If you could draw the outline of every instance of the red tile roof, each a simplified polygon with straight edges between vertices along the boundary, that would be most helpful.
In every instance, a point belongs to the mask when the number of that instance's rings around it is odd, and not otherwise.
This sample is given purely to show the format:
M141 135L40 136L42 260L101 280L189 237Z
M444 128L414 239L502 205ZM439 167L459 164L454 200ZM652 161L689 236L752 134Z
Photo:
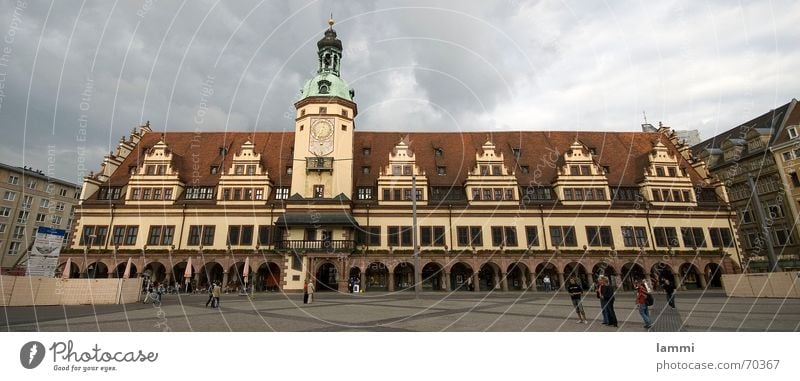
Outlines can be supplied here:
M648 155L655 141L660 139L674 155L681 157L676 148L662 134L655 132L578 132L555 131L410 133L357 131L354 140L354 160L353 173L355 186L375 185L381 169L388 165L389 153L400 140L406 137L416 157L416 163L426 172L430 186L463 185L469 171L475 167L476 155L485 141L490 140L495 144L498 154L502 152L507 167L516 169L516 176L520 185L548 185L555 179L557 163L563 154L576 139L596 151L595 160L601 165L609 167L608 179L611 186L634 186L642 179ZM286 175L285 168L292 163L293 132L172 132L163 134L152 132L145 134L135 149L109 179L108 185L119 186L126 184L129 179L128 167L139 164L145 150L155 145L162 136L174 156L173 164L179 172L181 181L188 185L203 186L216 186L222 172L229 168L234 154L248 138L252 139L257 153L261 153L261 160L275 185L291 185L291 175ZM681 158L682 165L696 184L702 178ZM437 175L437 166L446 166L446 175ZM218 174L210 174L210 168L215 165L220 166ZM228 148L228 154L223 157L220 153L220 147ZM363 173L362 166L371 166L369 175ZM442 156L435 156L435 148L442 148ZM521 149L518 160L513 153L514 148ZM363 148L370 148L370 156L363 155ZM522 173L521 166L528 166L529 173Z

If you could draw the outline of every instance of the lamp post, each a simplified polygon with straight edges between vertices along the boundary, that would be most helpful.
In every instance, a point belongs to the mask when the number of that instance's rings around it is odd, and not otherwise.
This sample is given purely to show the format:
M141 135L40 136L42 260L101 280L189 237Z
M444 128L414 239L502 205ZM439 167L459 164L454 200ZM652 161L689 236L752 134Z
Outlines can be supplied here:
M421 280L418 278L420 257L419 248L417 244L417 196L416 175L412 175L412 236L413 254L415 263L414 266L414 291L415 299L418 299L419 295L419 289L421 286Z

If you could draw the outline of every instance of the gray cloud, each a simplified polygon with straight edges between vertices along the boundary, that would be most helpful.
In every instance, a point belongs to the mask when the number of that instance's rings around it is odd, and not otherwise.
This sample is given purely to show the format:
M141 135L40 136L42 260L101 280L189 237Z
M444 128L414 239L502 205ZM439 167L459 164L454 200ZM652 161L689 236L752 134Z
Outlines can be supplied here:
M638 130L643 109L650 119L681 129L699 129L704 137L731 127L798 96L800 78L792 73L800 59L800 37L794 16L800 13L800 4L793 1L745 4L678 2L539 2L517 1L416 2L250 1L200 2L156 1L145 13L143 1L107 1L28 2L15 20L15 1L0 3L0 32L4 38L14 28L13 43L0 40L0 49L11 48L2 90L0 162L46 168L50 151L55 176L79 183L83 170L97 170L103 156L135 125L149 119L156 130L286 130L294 127L290 114L300 86L316 70L315 51L330 10L335 12L337 32L344 43L343 77L355 87L360 114L356 126L362 130L489 130L498 129L575 130ZM209 107L201 126L194 121L202 100ZM213 95L203 100L203 88L212 80Z

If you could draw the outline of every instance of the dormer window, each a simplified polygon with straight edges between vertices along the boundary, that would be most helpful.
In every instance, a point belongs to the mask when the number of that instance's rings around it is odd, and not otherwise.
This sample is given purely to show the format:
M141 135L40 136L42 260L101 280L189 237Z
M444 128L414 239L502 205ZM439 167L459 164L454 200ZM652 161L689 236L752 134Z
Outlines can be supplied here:
M331 82L326 80L322 80L318 82L318 87L320 95L321 94L328 94L330 90Z
M327 114L327 107L319 107L319 114Z
M365 156L370 156L371 152L371 149L368 147L366 147L362 149L362 155Z
M442 157L443 155L443 149L438 147L434 149L434 153L436 157Z
M219 155L224 156L228 153L228 149L225 147L220 147L219 150Z
M520 148L512 148L512 153L515 158L520 158L521 154Z
M797 131L795 127L789 127L787 130L790 139L793 139L797 137L798 135Z
M219 170L219 166L211 166L210 169L210 174L217 174Z

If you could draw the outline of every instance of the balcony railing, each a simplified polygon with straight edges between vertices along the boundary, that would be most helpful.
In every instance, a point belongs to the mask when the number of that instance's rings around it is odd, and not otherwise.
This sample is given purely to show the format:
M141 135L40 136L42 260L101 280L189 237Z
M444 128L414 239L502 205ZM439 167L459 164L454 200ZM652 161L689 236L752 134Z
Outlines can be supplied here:
M352 240L281 240L276 243L276 249L300 250L321 251L332 251L336 252L351 251L355 249L355 242Z

